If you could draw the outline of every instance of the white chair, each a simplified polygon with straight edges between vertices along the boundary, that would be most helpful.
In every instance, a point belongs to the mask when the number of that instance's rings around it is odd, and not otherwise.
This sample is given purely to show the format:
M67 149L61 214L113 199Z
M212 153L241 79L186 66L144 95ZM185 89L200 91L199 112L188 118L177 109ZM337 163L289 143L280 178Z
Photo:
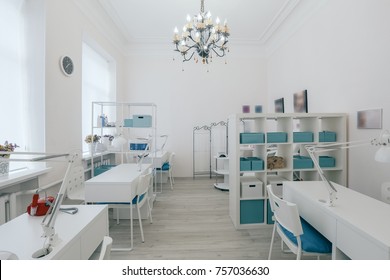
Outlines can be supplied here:
M99 257L99 260L110 260L111 251L113 240L111 237L107 236L105 236L102 243L101 250Z
M139 176L138 184L136 190L136 196L128 203L118 203L108 204L108 208L128 208L132 207L133 208L137 208L139 222L142 240L144 243L144 236L140 209L146 202L147 206L149 219L152 224L152 216L150 203L150 199L148 194L149 190L152 186L152 181L153 177L151 172L147 173L147 174ZM132 236L132 221L130 221L130 226L131 234Z
M71 172L72 172L69 178L69 184L67 190L67 198L70 200L74 201L78 201L82 204L84 204L85 200L85 189L84 180L85 182L84 173L85 171L82 165L73 168Z
M173 151L169 156L168 161L163 164L161 168L157 168L156 170L160 175L160 179L162 182L162 175L163 173L167 173L168 174L168 178L170 182L171 189L173 189L174 181L173 174L173 170L175 153Z
M329 255L332 251L332 244L322 235L308 223L303 219L299 215L298 209L297 205L284 200L276 196L273 191L271 185L268 185L267 188L271 209L273 212L275 221L271 241L268 259L271 259L271 255L275 236L275 231L277 231L282 240L282 242L286 244L293 253L297 255L297 260L301 259L302 254L309 255L314 255L318 257L322 255Z

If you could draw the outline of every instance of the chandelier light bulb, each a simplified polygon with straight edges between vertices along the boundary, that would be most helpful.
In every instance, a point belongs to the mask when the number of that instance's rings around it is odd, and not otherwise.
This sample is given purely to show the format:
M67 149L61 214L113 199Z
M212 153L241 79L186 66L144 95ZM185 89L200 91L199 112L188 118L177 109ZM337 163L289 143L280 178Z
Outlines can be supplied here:
M178 34L178 29L179 28L175 27L174 32L176 34Z
M225 41L225 37L223 36L222 35L220 39L222 42Z
M213 35L216 31L214 27L213 28L212 26L211 32Z
M211 18L211 12L209 10L206 15L207 18Z
M183 32L186 32L187 31L187 27L185 25L183 28Z
M188 13L186 18L187 20L187 22L190 22L191 21L191 17Z
M227 24L227 19L225 19L224 22L224 26L228 25Z
M198 21L201 21L202 19L202 15L200 14L199 13L197 17Z
M200 37L200 33L198 32L196 32L196 36L195 34L196 38L198 38Z
M216 19L216 24L219 24L220 22L220 20L218 16Z

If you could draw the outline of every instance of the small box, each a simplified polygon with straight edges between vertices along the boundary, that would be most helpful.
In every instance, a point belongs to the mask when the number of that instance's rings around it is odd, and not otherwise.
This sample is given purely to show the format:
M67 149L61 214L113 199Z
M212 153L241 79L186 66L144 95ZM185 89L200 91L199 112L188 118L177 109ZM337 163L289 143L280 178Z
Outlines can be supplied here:
M293 169L302 169L313 168L314 166L313 162L310 157L301 156L297 155L296 154L293 158Z
M295 143L312 142L314 141L314 136L312 132L293 132L293 142Z
M321 131L323 132L319 132L319 142L336 142L336 134L335 132L327 131Z
M285 132L268 132L267 135L267 142L270 143L283 143L287 142L288 138L288 134Z
M241 157L240 160L240 171L251 171L251 161L245 158Z
M264 143L265 139L265 137L264 133L257 132L255 133L240 133L240 144L251 144Z
M255 157L247 157L246 159L250 161L251 163L251 170L255 171L264 170L264 162L261 158Z
M152 125L152 116L150 115L133 115L133 127L151 127Z
M335 167L335 159L334 157L326 156L319 156L319 163L320 167Z
M261 199L257 200L241 200L240 203L240 223L243 224L260 223L264 223L265 218L264 215L264 199Z
M124 119L124 127L133 127L133 119Z
M263 197L263 182L261 181L255 177L241 177L241 198L256 198Z
M147 146L147 143L130 143L130 150L134 150L141 151L145 150Z

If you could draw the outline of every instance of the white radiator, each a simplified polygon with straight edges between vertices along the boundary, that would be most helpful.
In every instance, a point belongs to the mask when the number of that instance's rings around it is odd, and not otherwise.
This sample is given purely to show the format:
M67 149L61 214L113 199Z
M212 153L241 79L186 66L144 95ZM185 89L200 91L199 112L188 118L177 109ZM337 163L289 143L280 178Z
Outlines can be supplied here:
M8 215L9 211L8 206L9 208L9 196L7 195L2 195L4 196L0 196L0 225L6 223L9 219Z

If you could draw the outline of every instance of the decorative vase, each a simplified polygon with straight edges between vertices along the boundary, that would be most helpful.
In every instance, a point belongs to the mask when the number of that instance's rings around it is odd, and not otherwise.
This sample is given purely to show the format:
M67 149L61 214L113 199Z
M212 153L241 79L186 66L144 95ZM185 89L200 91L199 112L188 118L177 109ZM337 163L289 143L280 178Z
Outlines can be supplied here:
M7 175L9 172L9 162L1 161L0 164L0 176L5 175Z
M91 153L95 153L96 151L96 143L89 143L88 146L90 154Z

